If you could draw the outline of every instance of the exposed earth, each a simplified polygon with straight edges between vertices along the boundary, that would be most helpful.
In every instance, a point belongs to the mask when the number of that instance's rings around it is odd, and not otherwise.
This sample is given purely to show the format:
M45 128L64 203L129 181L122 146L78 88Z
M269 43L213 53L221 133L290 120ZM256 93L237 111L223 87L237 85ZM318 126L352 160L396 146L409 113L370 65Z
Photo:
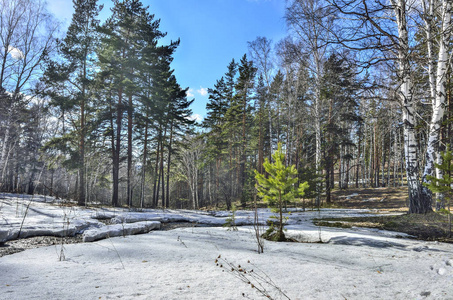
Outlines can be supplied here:
M58 246L69 244L83 243L81 234L74 237L63 237L41 236L12 240L4 243L0 243L0 257L24 251L30 249L48 246ZM177 228L191 227L195 227L196 224L184 222L178 222L174 223L167 223L162 226L161 230L171 230Z
M451 228L447 215L434 212L423 215L413 214L407 214L408 208L407 187L390 187L388 188L369 188L341 190L337 190L333 192L333 196L334 200L333 205L343 208L366 209L376 210L381 213L394 212L399 214L394 216L388 215L380 217L367 217L332 219L324 219L317 225L336 227L341 227L348 228L353 226L358 227L369 227L383 229L393 231L403 232L422 240L435 241L439 241L453 243Z
M436 213L425 215L406 215L408 198L406 187L389 187L387 188L356 188L345 190L334 190L332 193L333 202L329 205L337 208L358 209L369 209L384 213L393 212L402 214L393 216L348 218L338 218L315 220L315 224L322 226L346 228L354 227L368 227L403 232L423 240L435 240L453 243L453 238L448 235L448 225L447 218ZM82 237L78 235L74 237L62 237L40 236L15 240L0 244L0 257L30 249L46 246L72 244L82 242ZM183 227L194 227L198 225L192 223L178 222L163 224L161 230L170 230Z
M379 195L353 190L335 194L335 205L318 210L289 208L286 214L286 236L295 242L278 242L264 241L264 253L258 254L253 212L249 210L237 210L234 218L237 229L224 227L232 217L232 211L210 211L147 209L137 211L124 208L100 207L68 207L52 199L36 196L27 199L21 195L0 195L0 235L6 247L0 247L5 254L20 251L0 258L1 298L14 300L31 299L239 299L453 299L453 248L447 243L411 238L400 231L410 229L421 233L420 224L426 224L427 231L445 223L441 215L434 213L424 216L406 215L403 207L393 207L391 201L385 205L385 189L379 189ZM274 215L269 209L259 208L258 213L261 233ZM340 209L340 205L355 203L359 206L365 201L371 209ZM160 222L160 228L137 235L132 232ZM66 236L81 231L83 236L65 239L52 236ZM14 240L21 234L32 238ZM392 225L395 231L380 230ZM85 240L94 237L102 238L91 242Z
M40 236L27 238L9 241L0 245L0 257L20 252L26 250L40 247L49 246L55 245L81 243L82 239L80 235L73 237L62 237Z
M384 188L350 188L346 190L335 190L332 192L333 204L334 205L344 208L359 209L376 209L386 211L408 212L408 194L407 187L386 187Z

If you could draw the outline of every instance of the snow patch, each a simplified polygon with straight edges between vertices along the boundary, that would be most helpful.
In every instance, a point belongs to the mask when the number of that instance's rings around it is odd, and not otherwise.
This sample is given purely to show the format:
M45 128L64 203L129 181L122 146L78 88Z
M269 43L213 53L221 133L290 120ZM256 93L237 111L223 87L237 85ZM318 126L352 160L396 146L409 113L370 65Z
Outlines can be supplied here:
M337 197L340 198L345 198L349 200L354 197L359 196L359 194L357 193L353 193L355 194L346 195Z
M437 273L442 276L446 274L447 272L445 268L440 268Z
M127 224L118 224L103 226L105 227L91 229L84 231L83 236L83 242L89 242L96 241L110 237L114 237L147 233L152 230L156 229L160 229L161 223L157 221L153 221L149 222L144 220L143 222L139 222Z
M85 242L92 239L93 243L65 244L61 248L66 260L60 261L61 256L54 246L32 249L0 258L2 293L9 299L73 299L75 294L80 299L213 299L260 299L260 294L228 270L223 270L215 265L215 258L220 255L235 265L248 266L251 261L253 269L261 270L292 299L422 299L453 299L453 250L450 244L408 240L401 234L374 229L360 228L346 229L314 226L313 218L349 217L371 215L369 210L324 209L304 212L297 210L287 214L286 235L304 243L280 243L265 241L264 253L258 254L253 228L253 211L238 211L235 216L236 224L245 224L236 231L220 227L233 212L206 212L191 210L166 210L144 209L141 213L118 208L95 208L66 207L39 197L40 202L16 195L6 195L0 202L0 236L3 240L14 238L22 224L23 234L41 233L62 234L82 231ZM113 237L147 232L160 227L159 219L166 223L179 221L218 226L179 228L166 231L154 231L139 236ZM258 209L260 221L264 224L275 215L268 209ZM98 220L115 219L116 224L106 225ZM271 286L263 282L265 288L270 290ZM273 298L282 298L276 293Z

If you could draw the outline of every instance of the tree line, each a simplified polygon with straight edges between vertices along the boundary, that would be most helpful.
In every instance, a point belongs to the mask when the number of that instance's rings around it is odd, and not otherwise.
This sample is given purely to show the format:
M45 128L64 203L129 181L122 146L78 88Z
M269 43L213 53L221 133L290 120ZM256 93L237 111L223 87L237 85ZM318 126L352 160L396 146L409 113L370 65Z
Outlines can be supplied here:
M191 112L185 89L179 85L170 66L174 52L179 44L179 40L163 46L159 41L166 35L159 30L159 23L138 0L114 1L110 17L101 25L98 16L101 9L96 0L73 0L75 12L64 39L56 39L56 32L49 30L47 26L59 27L45 9L45 3L25 0L2 1L2 57L4 64L1 69L7 74L2 81L3 112L2 125L1 188L5 191L49 193L59 197L76 199L79 205L84 205L88 202L107 202L113 205L144 206L169 206L169 171L172 164L172 155L176 155L182 139L193 123L189 118ZM30 54L21 49L34 49L36 71L30 68L28 58ZM31 30L23 27L35 19L38 24ZM10 88L20 84L28 90L17 89L11 94ZM37 48L36 42L46 42L43 47ZM22 63L25 74L17 73ZM11 36L18 36L18 40L7 40ZM21 83L21 77L27 76L27 82ZM15 51L21 52L21 57L14 56Z
M0 182L2 191L52 194L59 197L76 199L79 205L90 203L109 203L115 206L196 208L211 207L230 207L237 201L247 208L256 194L254 170L264 175L263 163L281 146L286 166L296 165L299 183L309 181L304 198L311 198L316 206L334 201L331 192L333 188L399 186L408 186L410 213L425 213L430 211L435 198L440 208L443 202L441 193L433 196L426 187L431 177L441 178L443 173L433 166L441 163L441 152L452 140L451 127L451 2L447 0L423 0L416 3L400 0L385 2L329 0L287 0L285 16L288 28L288 36L275 43L264 36L248 42L248 52L240 58L233 58L208 92L207 115L199 125L190 120L192 100L187 99L187 91L178 84L170 65L179 40L163 46L159 41L166 35L159 30L159 22L139 0L115 0L110 16L102 25L97 16L102 8L94 0L74 0L74 15L64 38L56 39L59 26L46 11L44 2L27 0L2 1L1 10L0 138Z
M295 164L299 172L299 183L309 181L311 187L304 197L313 199L315 205L333 202L331 192L334 187L345 189L352 185L358 187L408 186L408 204L410 213L425 213L431 211L434 203L440 208L445 204L442 193L432 195L427 186L430 176L441 178L443 173L434 165L442 162L441 152L451 141L451 46L451 1L422 1L415 3L402 0L385 3L364 1L312 0L307 1L287 0L285 17L288 27L288 36L275 44L264 36L250 42L248 56L244 55L239 62L232 60L225 73L209 91L208 113L202 125L205 131L193 139L196 146L190 148L199 161L192 173L197 174L198 190L193 192L194 206L201 201L207 205L225 204L230 208L232 200L240 201L245 208L255 194L253 169L263 172L263 163L282 143L287 166Z

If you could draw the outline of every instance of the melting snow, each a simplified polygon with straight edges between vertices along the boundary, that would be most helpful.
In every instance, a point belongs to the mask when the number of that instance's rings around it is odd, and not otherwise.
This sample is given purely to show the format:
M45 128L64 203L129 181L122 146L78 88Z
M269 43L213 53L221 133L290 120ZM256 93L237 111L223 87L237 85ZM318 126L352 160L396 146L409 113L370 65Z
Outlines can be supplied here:
M0 258L0 299L244 299L265 299L257 290L239 279L236 273L216 265L215 259L219 256L234 265L266 275L259 283L274 299L284 299L275 287L280 288L290 299L453 299L453 248L451 244L420 241L403 238L398 233L362 228L345 229L317 227L312 224L312 218L352 216L370 214L368 210L350 210L294 211L288 216L287 234L304 243L279 243L266 241L264 254L257 254L252 224L254 212L240 211L236 212L236 223L243 224L238 231L229 231L221 225L231 216L230 212L209 212L169 210L148 210L133 212L121 209L88 209L51 204L54 199L40 197L39 201L3 194L0 198L0 238L7 240L19 236L30 236L39 234L66 235L83 233L85 240L105 239L88 243L60 245L33 249ZM179 222L183 221L219 227L193 227L162 231L157 230L162 222ZM268 209L259 210L262 223L273 215ZM251 273L247 272L244 277L253 280ZM126 235L147 232L133 237ZM65 260L59 261L63 252Z

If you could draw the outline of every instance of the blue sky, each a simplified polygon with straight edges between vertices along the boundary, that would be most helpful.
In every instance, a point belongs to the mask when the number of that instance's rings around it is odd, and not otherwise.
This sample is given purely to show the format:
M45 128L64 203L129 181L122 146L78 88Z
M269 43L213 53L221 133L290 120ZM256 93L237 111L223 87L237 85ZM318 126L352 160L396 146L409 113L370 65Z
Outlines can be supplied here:
M172 66L175 70L175 74L178 81L183 88L190 87L190 99L195 98L192 108L195 115L201 117L206 114L205 108L208 97L206 93L207 88L212 88L216 81L226 72L228 63L234 58L237 62L248 51L247 42L252 41L259 36L264 36L276 43L286 35L286 29L284 17L285 0L144 0L143 3L156 18L161 19L160 30L167 33L167 37L162 42L167 43L171 40L181 39L181 43L175 54ZM69 22L73 12L71 0L48 0L50 10L60 19L65 19ZM106 5L100 18L106 18L110 13L111 1L107 0L99 0Z

